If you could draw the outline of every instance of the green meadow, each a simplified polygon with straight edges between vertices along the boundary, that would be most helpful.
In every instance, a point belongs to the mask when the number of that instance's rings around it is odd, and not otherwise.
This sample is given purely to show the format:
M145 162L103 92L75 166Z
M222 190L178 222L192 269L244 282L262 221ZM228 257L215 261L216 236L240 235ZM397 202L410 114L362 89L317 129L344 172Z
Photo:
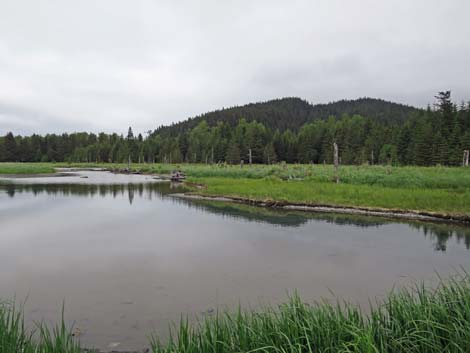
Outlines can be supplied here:
M41 174L54 173L54 165L47 163L13 163L8 162L4 163L0 163L0 175L18 175L37 174Z

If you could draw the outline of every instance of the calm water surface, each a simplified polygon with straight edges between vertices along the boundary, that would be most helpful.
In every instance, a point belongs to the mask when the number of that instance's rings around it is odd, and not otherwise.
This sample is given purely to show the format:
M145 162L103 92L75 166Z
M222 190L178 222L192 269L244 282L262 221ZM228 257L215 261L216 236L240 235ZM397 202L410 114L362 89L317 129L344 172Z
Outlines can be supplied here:
M165 337L170 322L179 319L181 313L201 316L210 315L216 307L232 308L241 303L246 306L280 302L296 288L306 301L336 296L366 305L369 298L381 297L395 285L405 285L410 279L427 280L433 278L435 270L444 275L451 273L459 266L470 267L470 227L392 221L379 218L280 212L240 205L211 202L191 202L174 198L169 194L182 191L168 183L159 182L148 176L115 175L104 172L80 172L78 176L47 178L17 179L7 184L0 184L0 298L27 299L26 314L29 322L40 320L55 322L59 319L63 300L66 307L66 320L81 330L81 341L86 346L120 349L140 349L148 344L147 335L153 331Z

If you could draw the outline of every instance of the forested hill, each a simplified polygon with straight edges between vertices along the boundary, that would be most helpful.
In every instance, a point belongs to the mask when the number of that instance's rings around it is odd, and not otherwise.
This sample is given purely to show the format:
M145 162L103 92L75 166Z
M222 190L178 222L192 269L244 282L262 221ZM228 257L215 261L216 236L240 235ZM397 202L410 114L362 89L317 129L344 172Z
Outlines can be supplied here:
M10 132L0 138L0 162L34 162L38 161L75 162L162 162L217 163L224 162L235 164L248 162L269 164L284 161L288 163L331 163L333 158L333 143L337 143L342 164L372 164L383 163L409 165L461 165L465 151L470 149L470 103L457 105L451 101L451 91L438 92L433 108L422 110L381 100L366 98L350 101L345 100L328 104L314 105L297 98L287 98L225 109L200 116L166 127L161 127L145 137L138 133L136 137L130 127L127 135L83 133L15 136Z
M420 109L409 106L373 98L361 98L354 100L342 100L330 103L313 105L304 100L294 97L289 97L263 102L255 103L223 109L203 114L172 125L159 127L154 133L163 136L175 136L191 130L204 120L211 126L215 126L219 122L225 122L234 128L242 118L248 122L256 121L273 130L284 131L288 129L297 131L306 123L319 119L326 119L330 116L335 116L339 118L345 114L351 116L356 114L385 123L402 123Z

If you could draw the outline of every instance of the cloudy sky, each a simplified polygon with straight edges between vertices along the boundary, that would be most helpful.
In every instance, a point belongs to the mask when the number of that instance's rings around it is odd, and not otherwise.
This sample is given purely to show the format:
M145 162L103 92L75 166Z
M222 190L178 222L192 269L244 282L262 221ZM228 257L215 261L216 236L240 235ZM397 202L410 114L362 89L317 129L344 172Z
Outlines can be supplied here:
M370 96L422 106L432 102L434 92L450 88L456 101L470 100L470 49L469 0L307 0L303 1L251 0L205 0L201 1L167 0L0 0L0 136L7 131L24 134L68 131L125 132L130 124L140 132L218 108L287 96L298 96L314 103Z

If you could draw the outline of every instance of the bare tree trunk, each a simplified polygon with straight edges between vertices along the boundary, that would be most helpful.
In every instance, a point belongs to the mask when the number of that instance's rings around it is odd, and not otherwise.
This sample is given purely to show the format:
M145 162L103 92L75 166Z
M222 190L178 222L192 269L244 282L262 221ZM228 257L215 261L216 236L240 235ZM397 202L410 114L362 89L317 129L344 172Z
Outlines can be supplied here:
M372 149L371 154L371 165L375 164L374 163L374 152Z
M468 167L469 165L470 154L470 150L464 150L463 165L464 167Z
M334 151L334 163L335 175L336 183L339 183L339 155L338 146L336 142L333 143Z
M215 163L214 162L214 149L212 146L211 151L211 164Z
M131 156L129 153L128 158L128 168L127 166L128 171L130 171L131 161Z
M244 162L243 158L240 162L240 167L243 168Z
M252 151L250 147L249 152L249 163L251 167L252 164Z

